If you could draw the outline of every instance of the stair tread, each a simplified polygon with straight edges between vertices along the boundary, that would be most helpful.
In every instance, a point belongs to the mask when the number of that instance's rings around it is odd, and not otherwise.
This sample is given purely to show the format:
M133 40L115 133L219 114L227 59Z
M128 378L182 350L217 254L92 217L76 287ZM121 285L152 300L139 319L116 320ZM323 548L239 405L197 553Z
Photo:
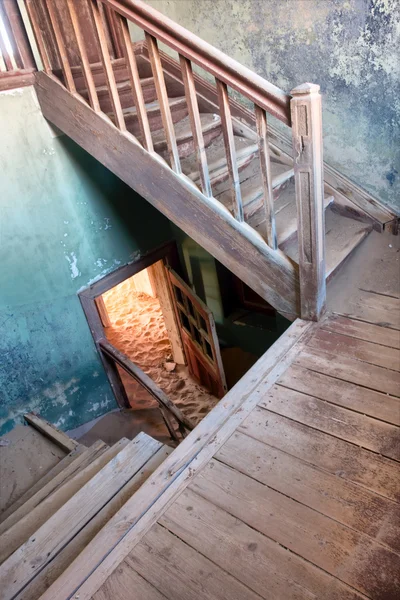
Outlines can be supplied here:
M192 130L189 116L186 117L174 124L175 135L178 144L183 142L192 140L193 138ZM221 120L219 116L211 113L200 113L200 119L202 127L203 135L211 130L220 128ZM166 139L164 129L156 130L152 135L154 148L157 152L161 152L166 146Z
M115 83L116 84L118 91L127 91L131 90L131 83L129 79L121 81ZM104 94L109 94L108 85L102 85L96 86L96 90L99 97ZM141 78L140 80L142 87L148 85L154 84L154 77L147 77L145 78ZM87 93L86 88L79 93Z
M371 225L359 222L341 215L328 207L325 214L325 231L326 253L326 277L330 278L341 264L371 231ZM298 246L297 236L284 245L284 252L293 260L298 264Z
M128 443L105 465L36 530L31 537L20 546L0 567L0 575L4 588L9 596L13 597L43 569L49 564L58 553L63 548L97 515L144 466L147 462L162 445L146 434L140 433L135 439Z
M186 98L183 96L179 96L177 97L169 98L169 105L171 108L178 105L182 104L186 104ZM158 100L145 104L147 114L154 111L160 111L160 104ZM137 114L137 110L135 106L130 106L132 107L127 107L123 109L123 113L126 118L132 117L136 117Z
M165 445L154 451L142 467L102 509L87 524L57 555L27 586L24 591L25 597L30 598L39 598L70 565L79 555L84 548L92 541L95 536L117 512L135 492L136 492L172 451L173 449Z

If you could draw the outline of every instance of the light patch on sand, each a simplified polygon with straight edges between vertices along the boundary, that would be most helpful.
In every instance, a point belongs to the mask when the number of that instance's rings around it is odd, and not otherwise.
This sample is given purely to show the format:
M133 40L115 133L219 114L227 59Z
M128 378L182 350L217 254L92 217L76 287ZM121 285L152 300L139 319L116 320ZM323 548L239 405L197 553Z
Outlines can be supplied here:
M196 383L189 375L186 367L178 366L174 372L168 372L164 366L164 362L172 360L172 351L158 300L135 290L132 277L103 295L112 326L105 329L108 340L124 353L146 373L150 376L153 380L186 415L196 423L200 421L215 405L219 401L204 388ZM121 376L132 408L147 408L156 406L155 402L147 392L128 375L120 369Z

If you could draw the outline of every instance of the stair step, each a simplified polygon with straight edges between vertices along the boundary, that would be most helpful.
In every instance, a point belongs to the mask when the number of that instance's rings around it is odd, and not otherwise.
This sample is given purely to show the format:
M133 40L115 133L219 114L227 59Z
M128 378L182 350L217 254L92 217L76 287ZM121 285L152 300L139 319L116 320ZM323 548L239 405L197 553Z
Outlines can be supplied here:
M171 453L173 449L165 445L155 451L143 466L101 510L87 524L57 555L32 581L24 590L24 598L34 599L39 598L52 583L64 572L80 553L92 540L95 536L127 501L142 485L165 459Z
M117 83L117 87L121 103L123 109L132 107L133 101L133 97L130 80L124 80ZM145 78L140 80L145 103L151 103L157 100L157 96L153 77ZM112 105L109 92L107 85L103 85L96 88L100 106L103 112L108 113L112 113ZM80 91L81 95L88 101L88 93L86 88Z
M178 97L176 98L169 98L169 104L173 123L177 123L183 119L188 115L187 103L185 97ZM151 131L157 131L162 129L163 127L159 102L155 101L150 103L146 104L146 109ZM136 108L132 106L123 110L127 129L131 133L140 139L140 130ZM113 121L114 119L113 114L108 115Z
M146 464L163 445L144 433L141 433L121 450L54 513L42 524L35 531L0 567L0 578L7 597L14 597L55 558L77 535L81 535L85 527L96 519L109 502L113 500Z
M180 157L185 158L193 154L195 150L193 140L192 130L189 115L175 124L175 133ZM221 120L219 116L208 113L202 113L200 117L205 147L208 147L212 142L216 138L221 134ZM153 142L155 151L167 159L167 145L165 137L164 130L159 130L153 134Z
M104 443L97 445L98 452L92 454L91 459L85 468L79 469L70 477L50 492L50 485L39 493L27 503L28 507L21 507L21 516L13 525L3 532L0 541L0 563L4 561L32 535L37 528L41 525L78 491L99 471L109 462L129 440L123 440L109 449ZM18 516L14 513L14 520ZM25 510L30 511L22 514ZM3 523L4 528L7 523Z
M108 446L101 441L98 441L89 448L80 446L63 459L23 495L15 504L12 511L5 512L0 527L0 535L10 528L38 505L47 497L77 473L81 471L85 468L96 458L101 455Z
M337 213L330 207L326 210L325 219L326 267L325 271L327 280L331 279L338 268L344 261L370 233L372 229L371 225L352 220ZM284 252L298 264L298 252L297 235L289 240L283 247Z

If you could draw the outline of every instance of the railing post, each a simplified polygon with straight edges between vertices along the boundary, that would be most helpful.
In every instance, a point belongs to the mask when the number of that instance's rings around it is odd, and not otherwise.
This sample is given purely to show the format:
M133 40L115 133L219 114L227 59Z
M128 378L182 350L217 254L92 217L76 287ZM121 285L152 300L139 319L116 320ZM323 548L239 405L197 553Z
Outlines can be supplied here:
M324 205L322 129L322 117L321 98L318 85L305 83L292 90L291 108L292 128L292 135L294 154L294 165L298 227L300 294L300 306L301 318L308 320L318 320L325 310L326 292L325 265L325 228Z

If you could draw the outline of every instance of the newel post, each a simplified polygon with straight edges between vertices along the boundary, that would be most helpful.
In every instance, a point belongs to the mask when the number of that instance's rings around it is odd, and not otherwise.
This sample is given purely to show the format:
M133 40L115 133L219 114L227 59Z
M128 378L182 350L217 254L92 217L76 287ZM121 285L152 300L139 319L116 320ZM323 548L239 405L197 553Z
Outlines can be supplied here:
M318 85L305 83L292 90L291 109L295 180L298 227L300 294L301 318L308 320L318 320L325 310L326 292L325 267L325 226L324 203L323 160L322 135L322 115L321 98Z

